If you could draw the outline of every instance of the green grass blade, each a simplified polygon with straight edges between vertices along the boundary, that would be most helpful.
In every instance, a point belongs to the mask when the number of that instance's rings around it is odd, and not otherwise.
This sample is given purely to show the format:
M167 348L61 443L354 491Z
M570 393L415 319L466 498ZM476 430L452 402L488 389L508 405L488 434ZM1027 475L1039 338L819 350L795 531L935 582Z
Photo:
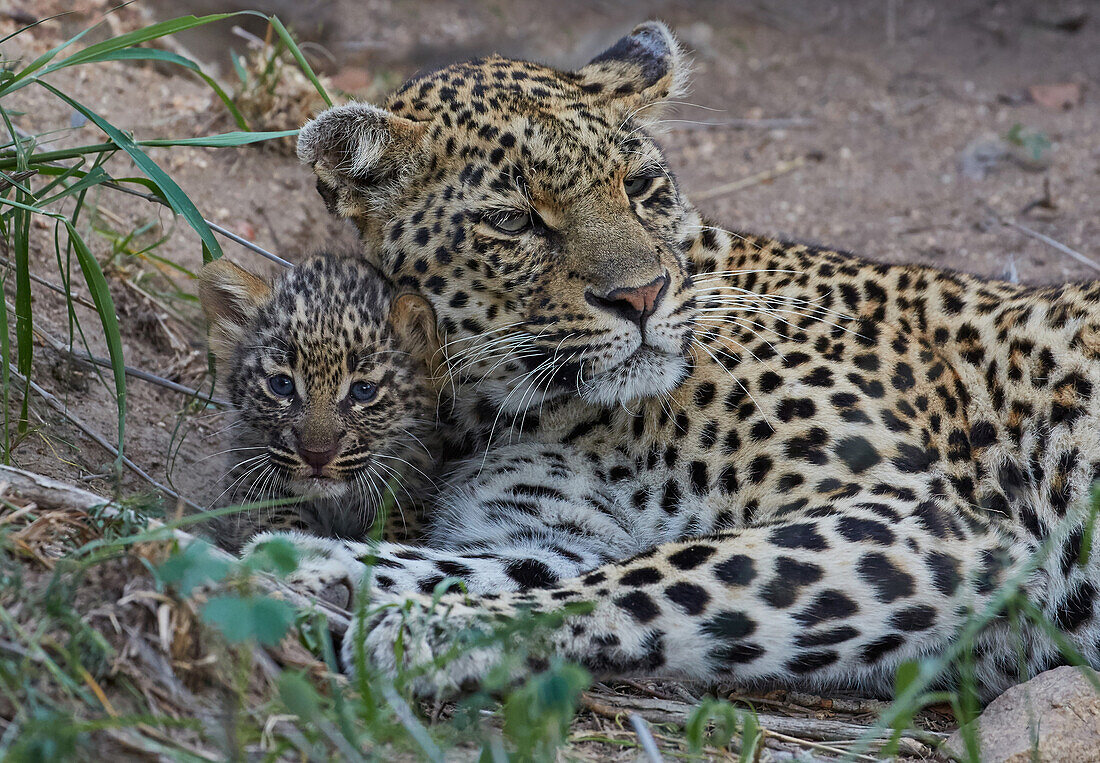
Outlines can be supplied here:
M9 335L9 321L6 300L0 299L0 358L3 364L0 374L0 381L2 381L3 415L3 449L2 460L5 465L11 465L11 449L9 412L10 394L10 371L11 351Z
M197 63L192 60L173 52L156 49L140 48L128 48L120 50L112 51L94 59L95 62L110 61L154 61L175 64L196 74L211 88L226 107L239 127L243 130L249 130L247 122L231 98L215 79L205 73Z
M196 232L202 241L204 250L204 259L216 259L222 256L222 250L209 227L191 200L167 173L156 164L140 147L135 141L96 113L47 82L40 82L41 85L93 122L110 138L113 143L128 154L147 177L156 184L171 208L183 217Z
M105 277L98 263L72 223L65 220L69 238L76 253L78 261L101 321L114 375L118 416L118 457L115 463L116 474L121 472L124 438L126 403L126 389L125 366L120 333L117 316Z
M29 263L29 243L31 211L26 208L16 209L12 222L14 235L12 243L16 287L15 302L16 324L17 369L29 383L33 357L33 321L30 272ZM18 432L20 436L27 431L29 417L29 396L25 387L18 427ZM22 200L25 195L17 191L17 198Z
M35 27L58 18L74 13L71 10L40 19L20 28L1 38L0 39L0 45L15 37Z
M96 24L82 31L68 40L63 42L40 56L22 70L14 74L0 89L0 97L21 88L30 82L30 75L47 65L63 50L78 41L100 24Z
M41 199L40 204L46 206L58 200L81 192L86 189L112 179L105 170L98 166L87 172L83 172L74 169L70 170L58 179L62 180L69 176L77 176L78 180L52 196Z
M169 139L156 139L137 141L138 145L148 147L194 146L201 147L229 147L238 146L286 137L296 136L299 131L295 130L261 132L243 132L239 131L191 138Z
M74 177L78 179L82 176L81 171L84 164L84 160L80 160L71 167L57 167L58 173L43 174L39 173L39 177L48 177L52 178L35 192L40 204L45 207L52 201L65 195L64 189L53 197L48 198L44 195L51 193L56 187L66 188L65 182Z
M114 37L89 46L47 68L42 74L56 71L68 67L100 60L107 60L105 56L125 48L130 48L159 38L235 16L235 12L198 16L190 15L164 21Z
M38 168L40 172L45 170L40 168L46 163L77 158L89 154L96 155L108 151L116 150L116 146L111 143L103 143L86 146L76 147L69 149L63 149L27 155L26 160L28 167ZM0 169L8 170L17 166L18 157L10 151L2 151L0 155Z

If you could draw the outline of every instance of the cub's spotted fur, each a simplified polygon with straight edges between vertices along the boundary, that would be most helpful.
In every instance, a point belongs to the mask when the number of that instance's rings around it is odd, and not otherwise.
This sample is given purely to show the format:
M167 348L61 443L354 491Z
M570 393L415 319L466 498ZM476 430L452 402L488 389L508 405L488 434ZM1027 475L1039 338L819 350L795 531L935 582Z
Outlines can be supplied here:
M461 468L438 498L439 517L425 547L368 546L297 537L309 560L298 579L314 587L361 580L364 557L374 554L376 595L414 599L411 611L388 609L359 625L348 644L363 640L374 659L393 667L395 637L404 629L404 660L427 664L482 618L588 600L594 610L567 618L551 639L557 652L603 675L654 674L819 687L846 684L887 692L900 662L947 651L969 614L995 606L998 589L1011 580L1089 662L1100 666L1100 536L1086 534L1081 506L1100 465L1100 283L1033 289L921 267L878 265L841 252L726 231L704 221L683 195L650 133L657 109L680 82L686 65L666 28L647 23L575 73L497 57L449 66L408 82L380 108L361 104L332 109L304 127L298 145L331 209L358 224L367 256L394 284L427 297L439 319L457 419L484 453ZM1059 661L1059 651L1044 630L997 615L977 640L973 662L985 695ZM480 679L497 655L483 647L426 674L425 691ZM434 609L425 595L447 575L464 579L470 595L452 594Z
M390 287L372 267L358 259L319 255L284 273L272 285L223 259L206 265L200 274L200 298L209 323L210 345L235 415L224 505L297 497L288 505L231 516L221 522L220 543L236 548L262 528L300 529L326 536L364 539L384 505L387 485L392 486L397 505L390 524L396 532L416 519L422 499L431 492L430 478L442 449L435 425L437 388L428 367L437 348L431 308L413 294L395 298Z

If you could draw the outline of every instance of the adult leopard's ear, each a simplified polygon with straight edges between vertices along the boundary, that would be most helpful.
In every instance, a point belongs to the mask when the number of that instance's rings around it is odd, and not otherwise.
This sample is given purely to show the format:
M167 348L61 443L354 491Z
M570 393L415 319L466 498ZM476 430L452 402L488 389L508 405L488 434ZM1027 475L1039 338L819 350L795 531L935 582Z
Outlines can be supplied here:
M271 298L271 287L265 280L222 258L204 265L199 274L199 299L208 322L209 345L220 370L227 368L236 349L244 339L245 332L263 305Z
M425 364L432 378L436 379L440 376L438 372L442 359L441 349L442 344L438 331L436 318L433 308L424 298L416 294L409 293L398 296L391 304L389 320L404 350L408 352Z
M419 147L428 124L397 116L383 109L364 103L353 103L331 108L303 126L298 137L297 154L302 161L311 165L318 177L318 189L331 212L338 216L356 218L383 207L400 189L403 182L417 166L420 153Z
M643 108L683 94L686 90L692 64L668 28L662 22L650 21L639 25L577 72L581 87L598 99L608 102L621 101L624 107L634 110L642 108L637 117L643 121L655 118L651 110Z

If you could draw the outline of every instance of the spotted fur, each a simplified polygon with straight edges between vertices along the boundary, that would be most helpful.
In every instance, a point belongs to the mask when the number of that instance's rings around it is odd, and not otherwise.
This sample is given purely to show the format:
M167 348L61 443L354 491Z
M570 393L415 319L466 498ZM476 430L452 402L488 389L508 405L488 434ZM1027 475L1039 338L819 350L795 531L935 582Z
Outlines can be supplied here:
M224 260L205 265L200 276L200 297L210 325L210 343L234 414L228 473L220 503L227 505L296 499L278 506L230 516L220 524L219 543L234 548L262 529L298 529L325 536L363 539L386 504L387 485L393 490L392 532L400 533L418 519L444 447L436 421L437 385L428 366L437 347L431 308L413 294L395 298L388 283L361 259L321 254L284 273L272 285Z
M374 563L376 596L413 599L412 610L389 609L359 624L348 648L361 641L379 663L394 667L393 641L402 630L405 660L422 665L449 649L467 627L526 608L554 611L566 602L593 601L593 612L570 616L552 635L553 650L605 676L668 674L698 679L826 687L840 684L887 692L900 662L946 651L970 614L995 606L998 588L1018 575L1023 593L1093 665L1100 665L1100 627L1096 613L1100 542L1087 546L1083 505L1100 461L1100 283L1033 289L928 268L876 264L842 252L723 230L703 220L681 193L652 136L657 108L680 84L685 62L666 28L650 22L575 73L496 57L446 67L408 82L380 108L361 104L331 109L302 129L298 154L312 165L329 208L359 225L366 255L399 287L425 295L438 316L457 417L483 453L460 468L439 499L439 515L425 548L327 543L299 537L308 559L298 578L304 585L359 584L364 560ZM1059 661L1058 649L1043 631L998 615L976 641L975 669L985 696L1025 676ZM426 674L424 690L450 689L481 677L498 655L486 646ZM448 575L464 580L470 595L450 594L434 609L425 595Z

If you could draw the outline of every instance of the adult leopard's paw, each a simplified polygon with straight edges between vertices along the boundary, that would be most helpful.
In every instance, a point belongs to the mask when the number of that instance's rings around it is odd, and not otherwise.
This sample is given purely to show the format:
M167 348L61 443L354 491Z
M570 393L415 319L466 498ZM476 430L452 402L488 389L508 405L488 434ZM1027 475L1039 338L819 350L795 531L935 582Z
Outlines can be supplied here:
M287 583L304 593L342 609L349 609L353 600L354 592L361 582L365 567L356 557L355 549L348 543L340 540L318 537L299 532L267 532L256 535L244 548L245 556L262 544L274 540L285 540L294 546L298 556L296 569L286 576Z
M431 597L416 595L390 595L372 602L372 612L354 621L343 642L342 657L346 672L353 672L358 658L357 647L361 643L369 663L394 678L401 672L409 676L414 692L421 696L448 696L479 686L492 669L501 663L503 652L500 643L492 638L493 625L484 611L466 605L451 597L433 605Z

